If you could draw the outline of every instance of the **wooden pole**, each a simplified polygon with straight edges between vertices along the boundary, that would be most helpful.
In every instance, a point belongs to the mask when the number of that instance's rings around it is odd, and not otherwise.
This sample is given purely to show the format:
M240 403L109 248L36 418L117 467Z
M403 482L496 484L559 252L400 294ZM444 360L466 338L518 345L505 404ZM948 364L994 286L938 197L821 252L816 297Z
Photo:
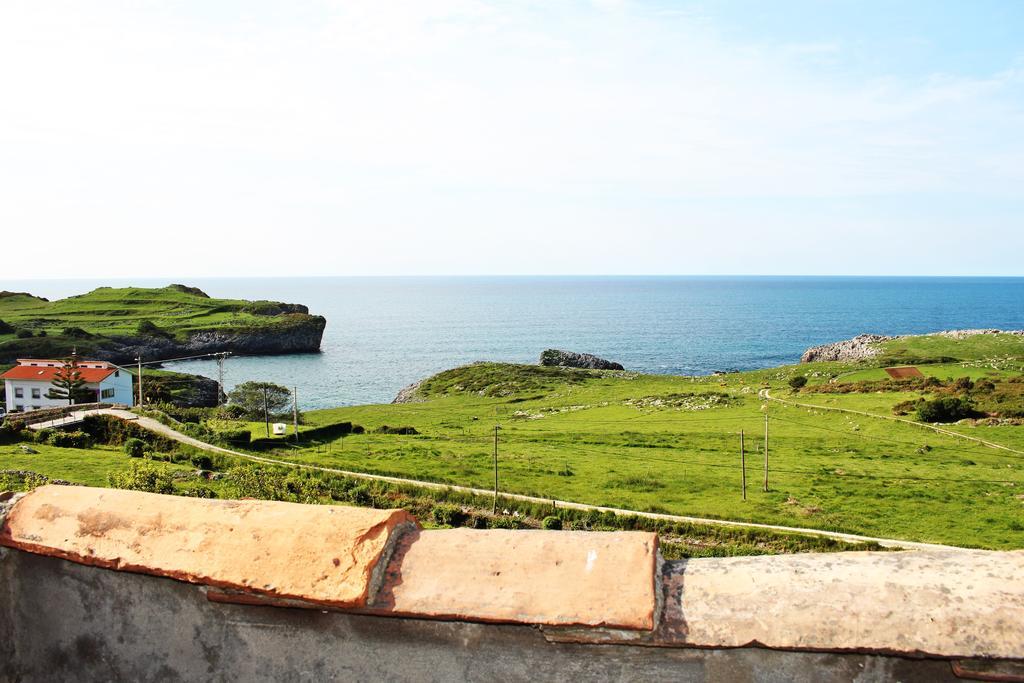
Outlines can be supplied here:
M742 499L746 501L746 483L745 460L744 432L741 428L740 435L741 468L742 495Z
M764 490L766 493L769 489L769 418L767 412L765 414L764 452Z
M263 389L264 405L265 419L266 437L270 439L269 407L268 409L268 390L265 386Z
M142 381L143 383L142 372L142 360L141 355L137 357L138 365L138 404L140 408L143 406L143 388Z
M494 443L493 456L494 478L494 494L492 508L492 514L496 514L496 510L498 493L498 433L499 427L496 423L494 427Z
M299 439L298 423L297 420L297 387L293 387L293 424L294 438L297 443Z

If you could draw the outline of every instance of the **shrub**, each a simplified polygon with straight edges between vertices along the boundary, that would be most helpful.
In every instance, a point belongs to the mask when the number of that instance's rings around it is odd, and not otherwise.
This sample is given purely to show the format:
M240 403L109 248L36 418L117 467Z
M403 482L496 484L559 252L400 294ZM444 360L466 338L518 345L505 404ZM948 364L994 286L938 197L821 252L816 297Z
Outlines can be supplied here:
M439 524L455 527L460 526L466 520L467 516L458 505L447 503L439 503L431 508L431 515L435 522Z
M799 390L808 384L808 378L802 375L798 375L789 379L788 383L791 388L795 390Z
M415 435L419 434L418 430L414 427L410 426L393 427L387 425L383 425L374 430L374 433L383 434L408 435Z
M92 337L92 335L80 327L71 326L63 328L62 335L67 337L83 339Z
M474 514L475 515L470 515L464 523L464 526L475 529L486 529L490 526L488 517L484 515Z
M36 337L47 337L47 331L45 330L39 330L37 333Z
M958 377L951 385L952 388L958 391L967 391L971 390L974 386L974 382L968 377Z
M203 470L209 470L213 469L213 460L209 455L203 454L195 454L190 459L191 464L198 469Z
M552 530L562 530L562 521L559 517L553 516L546 516L542 521L541 525L543 529Z
M34 433L34 437L33 440L37 443L49 443L51 438L56 431L56 430L49 428L44 428Z
M491 528L496 529L520 529L522 526L518 519L510 516L496 516L491 521Z
M277 471L267 467L254 465L245 465L235 467L228 471L228 476L236 486L238 497L243 498L254 498L266 500L288 500L288 492L283 476Z
M938 422L952 422L971 417L976 414L970 402L958 397L944 397L926 401L917 407L917 416L920 421L933 423Z
M0 319L0 334L10 334L15 332L15 328L11 325Z
M139 458L144 455L146 448L146 443L139 438L131 437L126 440L124 444L124 450L129 457L135 458Z
M217 439L222 442L232 445L246 445L250 443L252 439L251 431L244 429L237 429L235 430L228 430L217 432Z
M285 479L285 486L292 500L300 503L315 504L319 502L330 494L329 486L319 477L308 471L292 470Z
M16 338L21 339L32 338L33 334L31 330L23 328L19 328L15 333Z
M110 473L107 479L109 485L115 488L166 494L173 493L173 480L170 473L147 464L139 463L132 463L128 469L123 471Z
M82 431L63 432L55 430L48 440L50 444L57 447L86 449L91 447L93 442L89 434Z

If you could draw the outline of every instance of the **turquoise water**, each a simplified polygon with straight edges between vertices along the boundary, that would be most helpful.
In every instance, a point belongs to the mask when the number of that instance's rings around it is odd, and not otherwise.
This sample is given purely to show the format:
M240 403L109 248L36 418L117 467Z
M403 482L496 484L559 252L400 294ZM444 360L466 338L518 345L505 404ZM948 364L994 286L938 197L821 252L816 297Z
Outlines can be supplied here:
M478 360L535 362L542 349L552 347L593 353L622 363L628 369L654 373L705 374L720 369L753 369L797 361L806 347L869 332L892 334L979 327L1024 329L1024 278L703 277L456 277L450 278L333 278L189 279L214 297L268 299L302 303L328 320L321 353L288 356L233 358L227 362L227 386L257 378L297 387L303 409L390 401L401 387L443 369ZM137 279L128 281L0 281L0 289L26 290L52 298L80 293L101 285L163 286L168 282ZM197 361L167 365L172 368L216 377L213 362Z

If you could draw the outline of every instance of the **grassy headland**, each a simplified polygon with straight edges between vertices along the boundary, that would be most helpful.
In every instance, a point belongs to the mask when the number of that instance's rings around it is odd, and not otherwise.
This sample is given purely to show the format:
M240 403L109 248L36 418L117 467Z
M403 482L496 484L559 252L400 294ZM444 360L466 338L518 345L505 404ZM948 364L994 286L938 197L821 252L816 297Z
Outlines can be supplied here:
M79 354L123 362L141 351L150 359L167 358L189 352L233 351L243 353L280 353L318 350L325 322L322 317L310 315L304 305L263 301L251 301L211 298L196 288L178 284L162 288L118 288L102 287L85 294L51 301L26 293L0 292L0 363L9 363L18 357L63 357L77 347Z

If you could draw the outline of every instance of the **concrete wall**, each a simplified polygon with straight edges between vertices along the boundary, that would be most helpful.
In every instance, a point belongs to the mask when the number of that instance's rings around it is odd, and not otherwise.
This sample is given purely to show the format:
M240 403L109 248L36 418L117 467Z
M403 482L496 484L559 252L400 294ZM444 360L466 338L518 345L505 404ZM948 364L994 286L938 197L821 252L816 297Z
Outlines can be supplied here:
M0 680L151 681L203 680L222 681L590 681L864 681L956 681L949 661L868 655L781 651L758 648L697 649L548 642L542 630L534 627L370 616L311 610L208 602L203 587L168 579L93 567L0 547Z

